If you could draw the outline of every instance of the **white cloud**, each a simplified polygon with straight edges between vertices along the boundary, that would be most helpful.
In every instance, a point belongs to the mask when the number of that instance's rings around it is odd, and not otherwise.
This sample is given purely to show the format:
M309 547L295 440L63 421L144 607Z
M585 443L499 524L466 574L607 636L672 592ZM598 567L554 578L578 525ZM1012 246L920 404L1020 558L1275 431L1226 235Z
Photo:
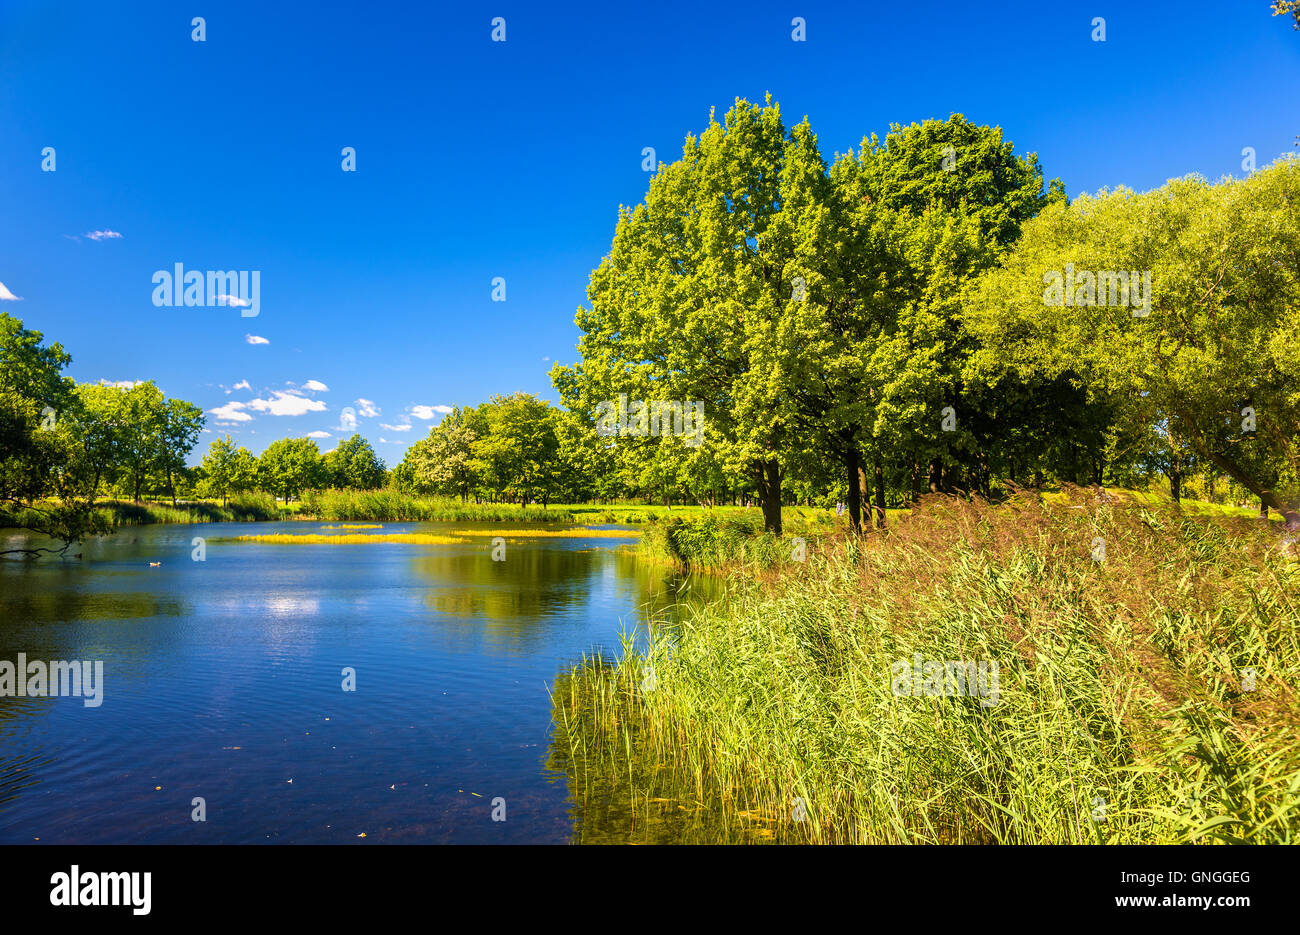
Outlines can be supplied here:
M229 395L235 390L245 389L251 391L251 386L247 380L242 380L228 388L224 388L227 395Z
M15 295L0 281L0 301L20 301L22 298Z
M328 386L321 382L313 379L310 379L303 384L302 388L306 390L320 392L328 392Z
M395 432L405 432L409 431L413 428L412 424L406 424L392 425L384 423L380 423L380 427L387 430Z
M354 401L358 407L357 415L364 418L373 418L380 415L380 410L371 400L360 398Z
M311 412L325 411L327 407L324 401L309 399L291 391L272 391L272 399L256 398L246 404L247 408L277 416L296 416Z
M446 414L452 411L451 407L443 405L416 405L409 408L409 412L411 416L424 420L430 420L434 418L436 414Z
M227 294L219 294L215 298L218 305L232 306L241 308L251 306L252 302L249 300Z
M330 433L325 431L318 430L307 433L306 438L320 439L332 437Z
M94 231L85 234L85 238L95 241L101 241L107 239L121 239L123 234L110 230Z
M217 424L228 424L251 421L253 417L242 411L247 407L248 403L233 401L224 405L207 411L208 414L221 421Z
M269 340L263 337L250 334L246 334L245 339L248 344L253 345L270 344Z

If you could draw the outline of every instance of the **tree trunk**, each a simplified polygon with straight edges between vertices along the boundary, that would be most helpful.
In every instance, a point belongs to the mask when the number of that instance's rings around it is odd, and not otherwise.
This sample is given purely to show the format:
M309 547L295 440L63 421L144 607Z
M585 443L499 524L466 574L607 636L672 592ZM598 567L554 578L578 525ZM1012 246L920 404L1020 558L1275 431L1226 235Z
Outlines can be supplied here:
M1181 500L1181 490L1182 472L1174 468L1170 473L1170 478L1171 498L1177 505Z
M962 466L958 464L954 464L943 469L941 485L942 491L947 494L960 493L969 493Z
M848 489L848 496L847 503L851 532L856 535L861 533L861 504L859 470L860 455L856 447L850 444L845 454L845 464Z
M779 536L782 531L781 506L781 477L779 464L774 458L757 465L756 472L764 519L765 530Z
M886 525L886 515L885 486L882 466L878 460L873 464L873 475L875 498L875 523L877 528L884 529Z
M931 493L938 493L942 491L943 485L943 466L940 459L934 457L929 464L929 489Z
M1270 489L1263 486L1231 459L1225 455L1214 452L1206 452L1209 459L1222 470L1245 487L1252 493L1259 497L1261 502L1261 513L1266 516L1268 507L1278 510L1285 519L1286 527L1290 532L1300 528L1300 513L1290 508Z

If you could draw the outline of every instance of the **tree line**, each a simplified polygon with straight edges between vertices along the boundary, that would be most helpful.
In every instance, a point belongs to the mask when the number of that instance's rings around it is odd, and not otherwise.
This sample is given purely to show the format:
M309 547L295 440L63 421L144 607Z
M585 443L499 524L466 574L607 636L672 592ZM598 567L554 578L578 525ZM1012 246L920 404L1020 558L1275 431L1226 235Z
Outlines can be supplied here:
M673 438L636 440L681 469L705 458L758 494L769 530L780 531L780 505L809 491L842 490L855 528L866 498L882 523L886 503L932 491L995 494L1002 485L1060 481L1126 484L1164 474L1175 498L1193 475L1238 486L1300 526L1295 506L1300 459L1300 270L1300 160L1286 158L1243 179L1178 179L1143 195L1122 188L1069 202L1059 181L1046 182L1035 154L1018 154L998 129L953 117L898 126L827 163L807 120L788 128L770 97L764 106L738 99L725 118L686 140L681 160L659 166L643 203L621 211L609 252L591 276L587 305L578 310L580 362L553 367L552 378L567 408L591 420L600 402L621 393L646 399L701 399L707 412L706 443L688 453Z

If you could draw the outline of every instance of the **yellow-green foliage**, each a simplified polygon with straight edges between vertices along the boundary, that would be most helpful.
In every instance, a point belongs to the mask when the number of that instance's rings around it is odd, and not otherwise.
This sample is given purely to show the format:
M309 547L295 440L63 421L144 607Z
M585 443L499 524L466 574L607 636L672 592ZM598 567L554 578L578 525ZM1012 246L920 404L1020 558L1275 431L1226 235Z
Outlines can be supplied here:
M640 534L634 530L600 530L574 528L561 530L529 529L451 529L442 534L408 533L267 534L232 537L232 541L280 544L370 544L393 543L424 545L462 544L479 537L502 537L512 541L525 539L556 538L628 538ZM379 528L383 527L357 526L340 528Z
M503 537L509 540L547 538L633 538L641 535L641 531L634 529L611 530L607 529L591 529L579 527L559 530L533 529L460 529L452 530L453 535L481 537Z
M413 533L391 534L271 534L233 537L233 541L242 542L254 542L266 544L316 544L339 545L396 543L422 545L462 544L470 540L454 536Z

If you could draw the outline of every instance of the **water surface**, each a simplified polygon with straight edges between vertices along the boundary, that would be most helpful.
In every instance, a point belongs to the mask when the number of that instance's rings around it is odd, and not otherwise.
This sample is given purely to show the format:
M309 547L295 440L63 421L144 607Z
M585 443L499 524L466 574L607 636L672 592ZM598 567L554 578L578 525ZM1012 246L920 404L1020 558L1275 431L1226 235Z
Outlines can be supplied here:
M575 819L564 776L546 769L552 716L548 690L562 670L594 650L617 656L620 634L675 616L686 602L702 600L710 585L637 562L620 538L510 540L504 561L492 562L490 538L459 545L270 545L221 541L225 537L272 532L352 532L297 522L136 527L81 545L82 558L0 563L0 659L103 660L104 703L92 709L77 698L0 698L0 843L331 843L568 842ZM448 524L384 524L383 532L448 532ZM195 535L206 539L206 561L191 560ZM192 821L193 798L205 799L207 821ZM492 821L492 799L504 798L506 821ZM344 667L355 669L356 691L343 691ZM502 526L507 537L525 527Z

